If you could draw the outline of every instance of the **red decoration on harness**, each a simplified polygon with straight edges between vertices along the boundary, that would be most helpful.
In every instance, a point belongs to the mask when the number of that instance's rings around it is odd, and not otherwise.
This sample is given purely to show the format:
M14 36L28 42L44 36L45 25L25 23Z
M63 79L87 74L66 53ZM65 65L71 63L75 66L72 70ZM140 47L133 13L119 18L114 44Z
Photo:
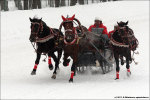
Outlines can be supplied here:
M62 16L63 21L70 20L68 21L73 21L74 17L75 19L75 13L73 16L69 18L64 18L66 17Z
M119 79L119 72L116 72L116 78Z
M71 77L69 78L73 79L74 73L75 72L71 71Z
M49 65L52 64L51 61L51 57L48 57L48 63Z
M69 66L69 63L67 63L67 66Z
M35 64L34 69L37 69L38 64Z

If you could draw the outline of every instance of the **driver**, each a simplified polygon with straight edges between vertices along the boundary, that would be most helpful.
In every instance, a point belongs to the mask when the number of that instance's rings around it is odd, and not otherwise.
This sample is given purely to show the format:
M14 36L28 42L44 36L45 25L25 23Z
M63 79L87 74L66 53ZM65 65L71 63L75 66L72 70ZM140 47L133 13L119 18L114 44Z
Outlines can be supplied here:
M94 24L95 25L91 25L88 30L88 31L92 32L92 29L97 28L98 28L102 29L101 36L100 36L102 39L105 45L108 40L109 42L109 37L107 36L109 36L107 31L107 27L103 25L102 21L99 17L95 17Z

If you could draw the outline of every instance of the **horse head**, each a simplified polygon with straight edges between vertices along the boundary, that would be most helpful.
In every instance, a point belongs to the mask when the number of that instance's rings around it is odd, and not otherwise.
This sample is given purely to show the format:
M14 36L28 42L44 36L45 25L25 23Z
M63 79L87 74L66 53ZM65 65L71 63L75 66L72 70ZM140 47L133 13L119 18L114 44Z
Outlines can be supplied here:
M125 44L129 44L128 37L130 32L129 31L129 27L126 25L128 25L128 21L126 22L121 21L121 22L118 23L117 21L118 26L115 31L112 37L118 42L124 43Z
M64 38L66 42L71 43L73 41L75 41L76 37L77 36L76 31L73 25L73 22L75 18L75 15L71 16L73 17L66 17L66 19L63 15L62 17L63 21L61 24L59 29L61 30L62 26L64 27L65 33L65 38Z
M34 19L30 18L29 17L31 24L30 29L31 27L31 32L29 40L32 42L35 42L36 40L36 38L38 38L40 34L43 30L43 22L41 17L41 19L33 18Z
M128 25L128 21L126 22L121 21L118 23L117 21L117 23L119 27L123 27Z

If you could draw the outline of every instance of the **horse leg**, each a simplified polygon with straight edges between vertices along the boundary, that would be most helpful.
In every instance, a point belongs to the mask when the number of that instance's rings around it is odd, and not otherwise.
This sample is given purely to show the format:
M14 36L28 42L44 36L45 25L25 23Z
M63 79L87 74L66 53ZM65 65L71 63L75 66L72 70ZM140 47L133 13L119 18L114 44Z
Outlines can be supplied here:
M120 57L121 61L121 65L124 65L124 62L122 54Z
M56 73L59 63L59 62L57 58L54 53L51 55L55 62L55 68L53 74L51 78L55 79L56 77L57 71Z
M71 75L69 81L69 82L73 82L73 78L75 71L75 63L73 63L71 69Z
M51 60L51 53L48 53L48 61L49 69L52 70L53 70L53 66Z
M128 78L131 74L129 62L130 57L129 59L130 54L129 56L126 57L126 62L127 74Z
M119 79L119 73L120 69L119 64L119 55L118 54L114 54L115 59L116 63L116 79Z
M37 58L36 58L34 67L32 73L31 71L31 75L36 75L37 66L38 66L40 60L41 54L37 53Z
M70 59L66 59L70 56L68 54L64 52L64 56L63 60L64 58L63 64L64 66L68 66L70 61Z
M58 52L58 70L59 68L59 64L62 54L62 49L59 49Z

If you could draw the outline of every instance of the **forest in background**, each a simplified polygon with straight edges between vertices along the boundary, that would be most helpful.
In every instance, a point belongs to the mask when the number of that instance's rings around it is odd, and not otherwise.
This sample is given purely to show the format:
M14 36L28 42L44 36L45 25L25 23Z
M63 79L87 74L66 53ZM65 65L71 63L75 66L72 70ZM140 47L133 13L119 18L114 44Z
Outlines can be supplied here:
M13 9L14 10L26 10L35 9L39 9L47 7L58 7L69 6L73 6L77 4L82 5L96 3L108 2L113 1L119 1L117 0L0 0L0 10L3 11L9 11Z

